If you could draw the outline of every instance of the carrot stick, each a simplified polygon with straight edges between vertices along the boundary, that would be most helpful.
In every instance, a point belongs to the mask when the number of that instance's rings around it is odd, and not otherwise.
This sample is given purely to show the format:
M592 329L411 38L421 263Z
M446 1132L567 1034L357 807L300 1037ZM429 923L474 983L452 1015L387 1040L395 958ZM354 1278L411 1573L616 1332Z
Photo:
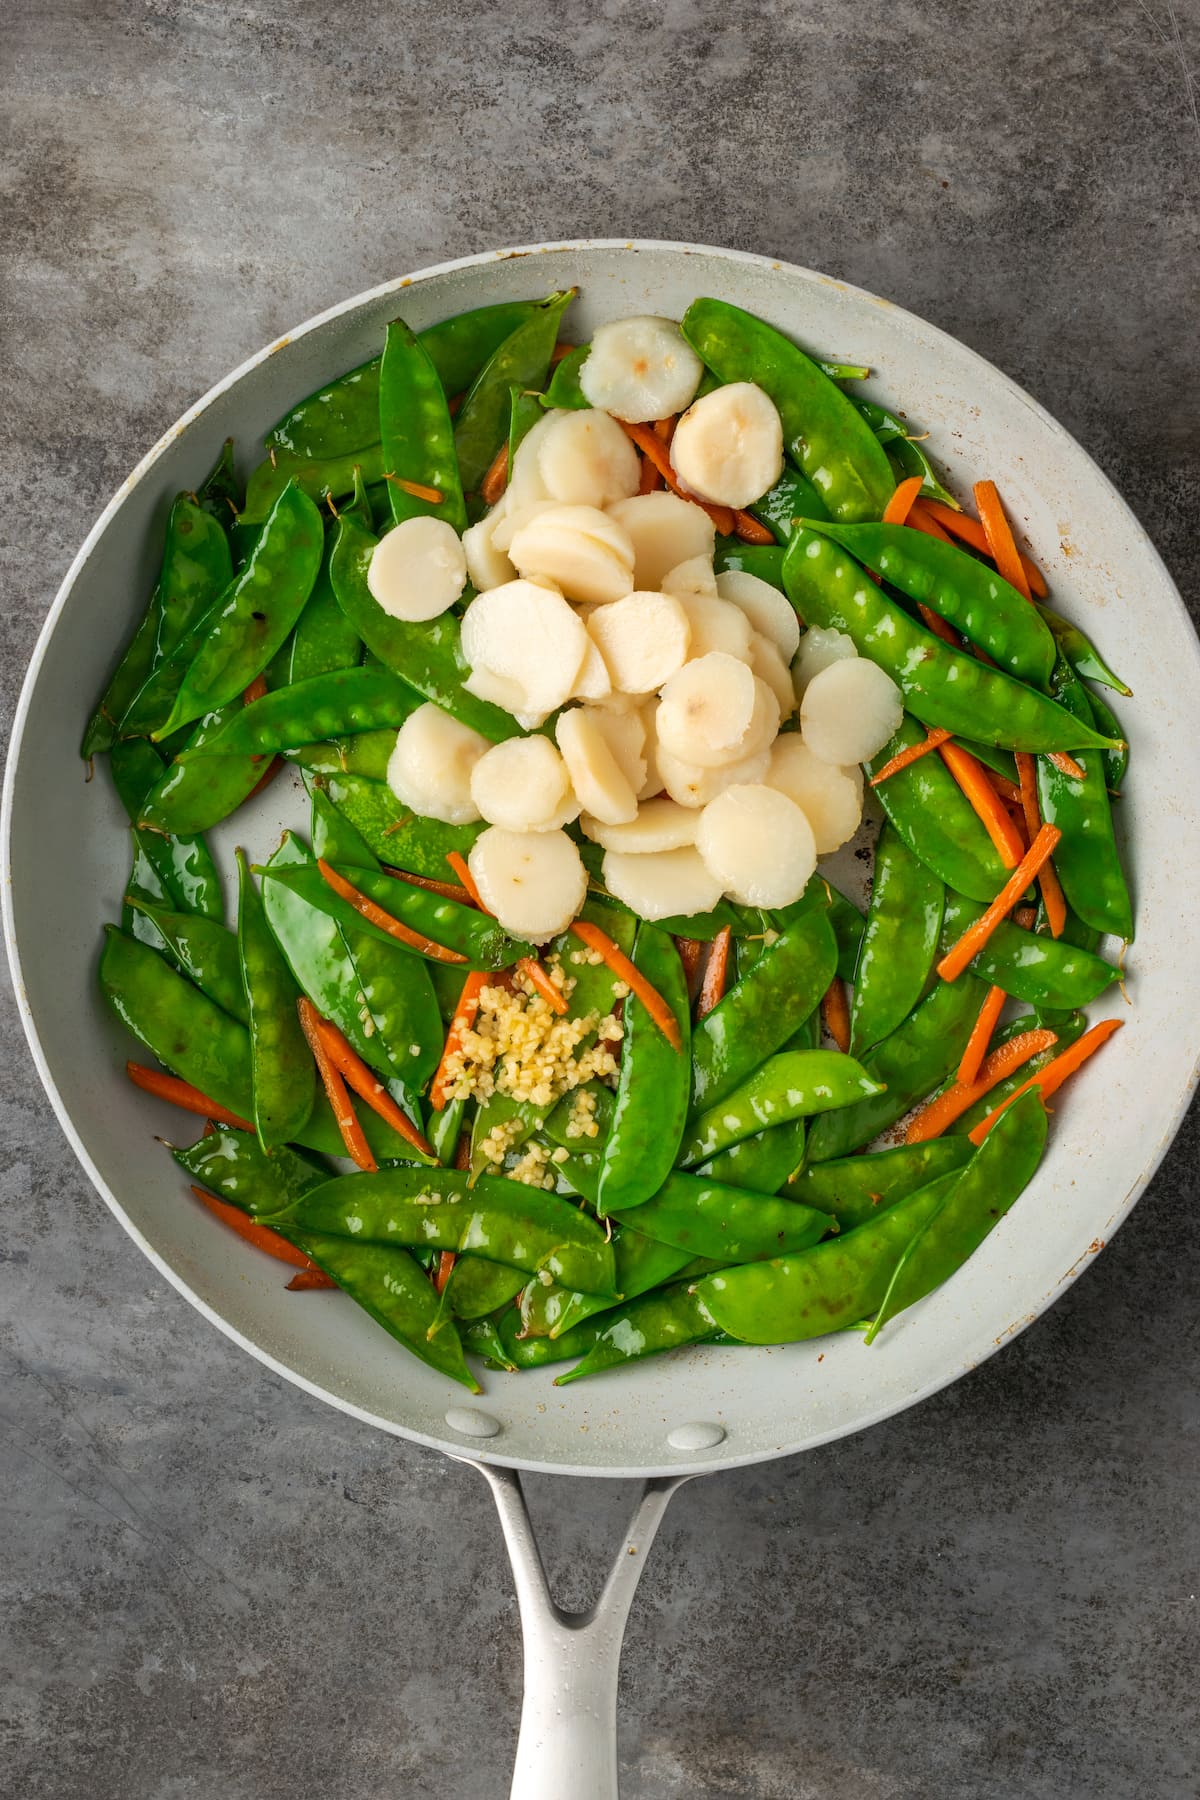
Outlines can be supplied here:
M664 485L661 474L652 462L647 457L641 457L638 493L642 495L656 491Z
M432 1080L430 1091L430 1102L435 1111L442 1111L447 1102L448 1065L451 1058L461 1050L463 1037L472 1027L478 1013L481 993L489 977L482 971L472 971L467 977L454 1014L450 1022L441 1058Z
M960 646L960 641L958 636L950 625L928 606L918 601L917 609L927 628L942 641L957 650Z
M307 1272L316 1270L316 1266L308 1257L279 1234L249 1217L240 1209L220 1199L201 1186L191 1185L191 1192L219 1219L245 1240L272 1257L293 1267Z
M997 771L987 768L987 775L991 785L999 798L1008 806L1021 805L1021 792L1019 787Z
M690 994L695 987L704 945L700 940L684 937L676 937L675 941L683 966Z
M508 473L508 444L506 440L501 446L485 474L480 486L480 497L489 505L493 505L500 499L506 488Z
M964 1086L972 1084L977 1078L1006 997L1003 989L993 985L986 996L962 1056L956 1075L957 1082Z
M666 444L670 445L678 422L678 415L669 415L653 422L654 433Z
M920 504L922 509L933 521L955 537L977 551L986 555L990 555L986 534L981 524L969 516L933 499L924 499ZM1033 594L1043 599L1048 591L1045 579L1037 565L1025 553L1018 551L1022 567Z
M569 1009L565 996L552 980L547 970L537 957L530 956L519 959L516 966L555 1013L561 1016L566 1015Z
M1011 869L1019 864L1024 848L1020 835L988 779L988 771L978 760L955 742L941 745L939 752L966 797L986 828L1005 867Z
M190 1084L170 1075L127 1060L126 1069L128 1078L139 1088L190 1113L252 1133L255 1129L254 1125L211 1099Z
M821 1016L826 1029L840 1051L848 1055L850 1044L850 1017L845 985L841 979L835 975L821 1002Z
M682 1042L679 1027L672 1010L653 986L605 932L589 921L576 920L569 929L587 946L598 951L609 968L626 983L646 1008L652 1019L675 1049L681 1052Z
M299 1270L286 1285L286 1291L335 1290L338 1285L323 1271L315 1266L310 1269Z
M330 1061L346 1082L376 1113L413 1147L436 1161L432 1147L390 1095L376 1075L358 1055L335 1023L317 1014L315 1027Z
M247 800L252 799L262 792L278 774L283 767L285 759L275 755L268 764L265 770L247 796ZM251 761L262 760L252 756Z
M553 368L568 355L572 353L578 346L559 341L555 344L550 357L550 364Z
M441 1295L445 1288L457 1259L457 1253L449 1250L443 1250L440 1255L438 1264L433 1274L433 1284L437 1293Z
M734 514L731 508L702 501L682 487L675 474L667 447L651 425L618 420L627 434L647 459L652 462L669 488L679 496L702 507L709 515L722 535L732 535L734 530Z
M482 911L488 911L483 903L478 889L465 858L457 851L448 852L445 859L452 870L458 877L476 908Z
M242 695L243 704L248 706L265 697L268 691L266 678L264 673L259 673L245 688Z
M775 540L771 531L751 514L741 509L734 509L734 526L736 535L740 540L751 544L767 546L773 544Z
M443 492L438 488L385 472L384 479L394 484L413 497L423 500L431 504L440 504L444 498Z
M699 991L696 1008L697 1021L702 1019L715 1008L723 997L727 988L732 934L732 928L727 925L720 928L710 947Z
M1046 753L1049 761L1061 772L1076 780L1086 780L1086 772L1078 762L1063 750Z
M318 866L323 878L336 894L352 906L366 920L407 946L437 961L460 964L469 961L466 956L436 943L415 931L386 911L358 889L323 858L318 858Z
M1030 842L1034 841L1041 824L1041 818L1036 786L1036 771L1034 757L1027 752L1017 752L1015 756L1020 782L1020 798ZM1048 860L1038 877L1045 907L1046 917L1053 937L1060 937L1066 925L1066 906L1065 897L1052 862Z
M435 879L421 876L389 865L382 865L385 873L394 878L437 894L441 897L469 905L474 904L472 897L466 888L458 884L439 881Z
M969 1133L970 1141L977 1145L981 1144L1001 1115L1018 1098L1035 1086L1040 1090L1044 1101L1052 1096L1067 1078L1073 1073L1123 1025L1123 1020L1114 1018L1098 1023L1020 1087Z
M943 542L950 542L947 533L927 509L927 502L917 500L910 508L906 522L914 528Z
M319 1029L321 1017L308 998L301 996L296 1005L301 1026L313 1056L348 1156L364 1171L376 1172L377 1164L353 1108L341 1075L334 1065L327 1051Z
M886 505L882 517L883 524L903 524L908 517L913 504L919 495L923 484L923 476L912 476L901 481Z
M1057 1034L1046 1028L1039 1028L1021 1034L1002 1045L984 1060L974 1081L970 1083L957 1082L925 1105L912 1119L906 1132L905 1143L912 1144L938 1137L957 1119L996 1085L1031 1059L1057 1042Z
M957 978L986 943L997 926L1018 902L1031 882L1052 854L1061 837L1061 831L1055 825L1043 824L1033 843L995 899L980 918L966 930L957 942L936 966L942 979L951 981Z
M1020 592L1027 601L1032 601L1031 589L1022 564L1011 528L994 481L984 480L974 483L974 494L989 553L1001 577Z
M870 785L875 787L932 751L951 740L952 734L943 728L928 729L925 741L918 745L906 747L889 760L871 780Z

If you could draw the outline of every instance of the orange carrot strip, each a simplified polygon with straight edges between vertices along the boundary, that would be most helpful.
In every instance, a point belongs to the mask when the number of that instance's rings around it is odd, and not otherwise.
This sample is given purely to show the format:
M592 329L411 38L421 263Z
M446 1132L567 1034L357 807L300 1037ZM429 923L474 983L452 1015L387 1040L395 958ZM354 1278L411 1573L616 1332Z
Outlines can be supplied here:
M918 603L917 609L927 628L943 642L956 649L960 649L960 639L949 624L924 603Z
M266 678L264 673L260 673L252 680L244 690L242 696L243 704L248 706L265 697L268 691Z
M995 899L980 918L965 931L957 942L936 966L942 979L951 981L957 978L986 943L997 926L1018 902L1031 882L1052 854L1061 837L1061 831L1055 825L1043 824L1033 843Z
M1123 1025L1123 1020L1114 1018L1099 1022L1019 1088L969 1133L970 1139L976 1146L982 1143L1003 1112L1018 1098L1032 1088L1037 1087L1045 1100L1052 1096L1068 1077L1073 1073Z
M1006 996L1004 989L992 986L986 996L959 1064L956 1076L957 1083L965 1086L973 1083L977 1078L988 1049L988 1045L1005 1002Z
M728 925L720 928L710 947L699 991L696 1008L697 1022L713 1010L723 997L727 988L732 934L732 928Z
M316 1029L331 1063L351 1088L388 1124L413 1147L436 1161L432 1147L391 1096L376 1075L358 1055L335 1023L317 1014Z
M1016 752L1015 758L1020 779L1020 798L1030 843L1042 825L1036 785L1036 770L1034 756L1025 752ZM1038 878L1044 902L1047 922L1053 937L1060 937L1065 927L1067 915L1065 897L1052 862L1048 861L1041 871Z
M366 920L408 946L437 961L460 964L469 961L466 956L436 943L415 931L386 911L358 889L322 858L318 858L318 868L327 884Z
M652 426L624 421L618 421L627 434L647 459L654 464L667 486L680 497L700 506L707 512L722 535L732 535L734 530L734 514L731 508L702 501L682 487L675 474L667 447Z
M665 444L670 445L678 422L678 415L670 415L653 422L653 428L656 434Z
M1024 847L1021 837L987 777L989 773L978 760L955 742L941 745L939 752L966 797L986 828L1005 867L1011 869L1020 863Z
M444 498L443 492L438 488L404 478L389 472L384 472L384 479L392 483L413 497L423 500L431 504L440 504Z
M974 483L974 496L988 547L988 552L1002 578L1010 583L1028 601L1032 600L1031 589L1020 558L1012 531L995 484L990 479Z
M821 1002L821 1016L826 1029L840 1051L848 1055L850 1044L850 1014L844 981L835 975Z
M555 366L579 346L560 341L555 344L550 357L550 366Z
M483 903L478 889L465 858L458 851L452 851L447 854L445 859L462 884L476 908L482 911L488 911Z
M927 502L917 501L912 504L909 510L906 522L912 527L943 542L951 541L942 527L927 509Z
M508 444L506 440L501 446L485 474L480 485L480 496L489 506L494 504L500 499L506 488L508 475Z
M987 768L987 775L990 783L1000 799L1008 806L1019 806L1021 802L1021 792L1018 786L997 771Z
M286 1291L335 1290L338 1284L322 1270L314 1266L311 1268L298 1271L286 1285Z
M451 1058L461 1049L463 1036L473 1025L479 1009L481 992L488 981L488 975L481 971L472 971L467 977L454 1014L450 1022L441 1058L432 1080L430 1091L430 1102L434 1110L441 1111L447 1103L448 1065Z
M660 1030L677 1051L682 1051L682 1041L678 1023L671 1009L659 993L612 939L602 929L588 921L576 920L569 929L587 946L598 951L607 965L636 995Z
M127 1077L141 1089L190 1113L252 1133L255 1129L254 1125L216 1102L188 1083L178 1078L131 1061L126 1062Z
M1013 923L1022 929L1031 930L1035 926L1037 916L1035 908L1027 905L1016 909L1013 914Z
M700 940L677 936L674 940L682 962L689 992L695 988L704 946Z
M923 482L923 476L912 476L900 482L884 509L881 521L885 524L903 524L908 517L913 504L919 495Z
M445 1288L457 1259L457 1253L449 1250L443 1250L440 1255L438 1264L433 1274L433 1284L437 1293L441 1295Z
M1052 937L1060 938L1067 923L1067 908L1065 896L1052 861L1048 861L1040 872L1038 878L1041 889L1046 918Z
M516 966L556 1014L561 1016L566 1015L569 1009L567 1001L561 990L555 985L546 969L538 958L531 956L519 959Z
M285 759L275 755L268 764L265 770L247 796L247 800L254 798L264 790L275 778L283 767ZM251 757L251 761L258 761L262 758Z
M299 1021L314 1058L319 1076L329 1101L348 1156L364 1171L375 1172L378 1166L355 1113L341 1075L331 1060L320 1031L321 1016L309 1000L303 996L296 1002Z
M312 1271L317 1267L308 1257L279 1234L246 1215L241 1209L224 1201L199 1185L191 1185L191 1192L219 1219L245 1240L274 1258L299 1270Z
M450 397L448 404L448 410L449 414L452 419L456 416L460 409L466 396L464 391Z
M1086 772L1078 762L1064 751L1046 752L1049 761L1061 772L1076 780L1086 780Z
M990 555L986 534L981 524L970 516L933 499L924 499L920 504L923 511L937 524L975 550L986 555ZM1018 551L1022 567L1033 594L1043 599L1048 591L1045 579L1037 565L1025 553Z
M639 495L656 491L664 485L660 472L648 458L641 457L638 491Z
M751 544L765 546L772 545L775 541L773 533L750 513L740 509L734 509L734 526L736 535L740 540Z
M911 1120L904 1141L910 1145L938 1137L957 1119L996 1085L1038 1054L1051 1047L1058 1041L1056 1032L1040 1027L1008 1040L984 1060L974 1081L970 1083L957 1082L925 1105Z
M455 883L442 882L432 878L425 877L385 864L383 868L385 873L394 878L437 894L441 897L453 900L461 904L474 905L471 895L465 887Z
M923 743L905 748L887 762L871 780L870 785L874 787L942 745L950 741L952 734L943 728L927 729L927 736Z

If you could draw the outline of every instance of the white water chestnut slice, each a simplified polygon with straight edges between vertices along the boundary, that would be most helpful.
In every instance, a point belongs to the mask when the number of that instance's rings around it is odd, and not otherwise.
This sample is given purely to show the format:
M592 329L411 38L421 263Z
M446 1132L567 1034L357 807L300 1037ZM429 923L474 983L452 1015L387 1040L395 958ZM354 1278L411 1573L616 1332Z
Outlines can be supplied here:
M693 592L678 595L687 616L691 634L689 662L714 652L721 652L748 664L751 658L752 628L746 615L738 608L714 595Z
M809 681L799 708L802 736L815 756L831 764L842 765L870 760L889 740L900 726L904 705L899 688L882 668L864 657L836 661Z
M664 593L636 591L609 605L599 608L590 616L587 628L604 661L613 688L630 695L644 695L654 692L681 668L688 657L691 633L688 617L680 601Z
M532 506L553 499L540 472L540 449L562 419L572 416L566 410L556 409L548 412L528 431L518 447L516 455L508 471L505 491L501 502L510 517Z
M796 704L790 671L775 641L756 631L752 635L750 657L750 665L756 676L770 688L777 702L781 720L790 717L795 710Z
M753 629L774 642L785 662L790 665L800 646L800 625L795 611L783 593L759 577L745 571L724 570L716 578L717 593L721 598L736 605L745 613Z
M491 746L484 738L429 701L416 709L400 728L387 768L387 784L402 804L417 814L451 824L473 823L481 816L471 795L471 776L476 763Z
M705 806L731 785L762 782L769 766L769 750L764 748L723 767L702 767L678 760L659 743L656 754L657 768L667 795L683 807L700 808Z
M639 715L644 731L643 755L646 766L646 775L637 795L639 803L663 792L664 784L658 761L657 712L659 703L656 697L651 697L642 704Z
M659 746L681 761L702 767L714 767L737 760L754 719L757 696L755 678L747 664L724 652L714 651L688 663L664 685L656 718Z
M687 595L700 595L716 598L718 590L711 557L704 555L696 555L681 562L663 576L660 584L662 591L681 597Z
M582 505L556 505L539 510L514 533L509 549L509 557L522 576L549 578L570 600L601 603L614 601L633 590L634 548L626 532L614 518L593 507Z
M818 856L828 855L853 837L861 822L864 786L862 772L857 764L838 766L817 758L796 732L779 736L773 745L764 784L785 794L802 809L812 829Z
M783 433L779 414L771 398L754 383L738 382L721 386L696 401L678 422L670 446L671 463L682 485L703 499L736 508L750 506L777 482L783 470Z
M609 517L620 525L630 539L634 553L634 588L644 591L660 591L664 575L698 555L711 561L715 544L715 524L702 507L665 489L616 502L607 509Z
M380 540L373 551L367 573L368 587L379 606L393 618L413 622L427 621L445 612L461 595L467 579L467 562L462 541L447 520L423 515L396 523Z
M509 934L540 944L563 932L578 915L586 898L587 878L576 844L563 831L515 832L497 825L483 831L469 852L468 867L485 906Z
M553 743L542 735L511 739L488 748L475 764L470 777L470 795L478 813L486 822L520 832L536 832L561 828L578 816L579 808L563 758Z
M713 877L695 848L688 846L660 852L633 854L612 850L606 852L602 865L603 879L610 892L642 917L651 921L709 911L721 896L720 883Z
M799 898L815 870L817 853L813 831L803 811L784 794L763 784L739 784L728 787L704 808L698 821L697 846L704 863L725 893L742 904L763 907L784 907Z
M573 790L583 810L607 823L630 822L637 814L636 788L623 772L601 726L599 710L586 707L573 707L560 714L555 727L555 735L569 774Z
M506 554L496 546L494 539L497 527L503 520L503 514L494 509L464 532L462 541L467 577L478 592L501 586L516 578L516 571Z
M647 767L644 751L646 732L644 720L636 707L625 709L604 705L589 708L594 724L604 738L620 770L637 796L646 781Z
M801 638L798 652L792 662L792 678L797 700L801 700L808 685L822 670L841 660L849 660L856 657L858 653L853 641L848 634L834 628L809 627Z
M573 689L589 646L586 630L562 595L553 589L531 581L518 579L478 595L465 612L462 624L462 651L473 671L484 669L521 689L524 712L546 714L563 704Z
M605 848L633 855L674 850L695 844L697 813L666 797L661 797L643 802L634 821L620 824L607 824L587 814L581 816L580 823L585 835Z
M606 411L578 410L559 413L538 446L538 470L546 491L555 501L599 507L637 494L641 470L638 451L620 425Z
M607 665L596 643L589 635L589 645L572 691L571 698L596 702L609 700L613 695L613 684ZM595 613L604 612L607 608L595 608ZM581 617L581 621L587 626L587 621Z
M580 389L590 404L629 422L648 422L674 415L690 405L704 373L702 363L674 321L655 315L614 320L595 329L589 354L580 368Z

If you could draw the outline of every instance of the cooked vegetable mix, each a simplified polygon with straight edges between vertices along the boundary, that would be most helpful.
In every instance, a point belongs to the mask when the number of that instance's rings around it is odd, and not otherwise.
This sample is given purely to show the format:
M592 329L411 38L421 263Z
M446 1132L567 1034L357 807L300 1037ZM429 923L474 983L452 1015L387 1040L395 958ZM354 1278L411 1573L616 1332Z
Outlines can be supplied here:
M509 1372L574 1359L568 1382L686 1344L775 1344L859 1326L867 1344L965 1263L1033 1178L1047 1138L1047 1100L1120 1026L1080 1011L1121 979L1135 919L1118 818L1129 747L1095 683L1127 693L1084 631L1055 611L991 481L979 481L966 511L901 418L853 390L870 370L808 353L769 324L719 299L696 298L680 323L654 316L614 320L571 342L571 292L479 309L417 332L393 319L379 355L297 403L272 431L243 491L230 444L198 488L172 504L155 591L83 732L83 756L105 755L132 833L130 879L100 959L101 991L157 1066L126 1064L136 1087L207 1122L202 1138L174 1154L206 1208L258 1255L289 1264L292 1289L338 1288L440 1375L477 1390L469 1355ZM204 835L286 768L311 803L310 840L289 830L259 864L239 849L234 928ZM882 810L866 916L830 882L823 860L860 836L867 782Z

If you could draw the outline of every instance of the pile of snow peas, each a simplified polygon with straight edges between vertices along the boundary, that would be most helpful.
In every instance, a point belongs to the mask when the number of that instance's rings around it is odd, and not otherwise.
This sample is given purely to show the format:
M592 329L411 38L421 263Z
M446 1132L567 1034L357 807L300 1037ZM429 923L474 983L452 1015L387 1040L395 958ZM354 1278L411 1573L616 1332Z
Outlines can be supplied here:
M494 744L526 734L510 712L468 690L460 627L473 591L430 620L385 612L365 579L371 548L395 524L428 515L463 533L483 517L525 437L549 409L584 410L588 345L562 341L573 291L472 310L415 334L395 320L386 351L296 404L266 436L266 455L243 481L231 442L201 485L172 501L155 591L84 731L83 758L104 757L129 822L130 868L119 922L106 927L98 977L108 1004L153 1062L126 1064L139 1087L205 1120L203 1136L172 1153L200 1202L255 1250L290 1264L292 1289L339 1288L426 1365L477 1392L481 1366L510 1371L570 1360L566 1383L686 1344L777 1344L852 1329L867 1340L960 1268L1033 1178L1047 1139L1047 1099L1120 1022L1088 1023L1083 1010L1119 981L1135 923L1113 822L1129 748L1104 690L1129 692L1079 627L1055 612L989 481L976 485L977 518L948 490L907 420L858 395L868 370L806 352L768 323L718 299L698 298L677 327L704 369L699 395L746 382L770 398L783 428L783 474L744 510L719 507L714 569L751 573L788 598L803 631L796 671L821 634L838 634L892 679L904 701L900 728L863 770L873 799L858 851L872 860L866 916L818 870L794 904L768 909L724 899L704 915L647 920L604 888L598 849L570 824L589 878L577 920L549 943L521 942L483 909L465 861L482 827L416 815L387 784L398 730L426 702ZM452 1079L452 1062L484 1008L510 1003L574 1021L580 1052L613 1020L614 1070L536 1100ZM310 816L259 866L237 853L235 919L205 836L290 764L305 785Z

